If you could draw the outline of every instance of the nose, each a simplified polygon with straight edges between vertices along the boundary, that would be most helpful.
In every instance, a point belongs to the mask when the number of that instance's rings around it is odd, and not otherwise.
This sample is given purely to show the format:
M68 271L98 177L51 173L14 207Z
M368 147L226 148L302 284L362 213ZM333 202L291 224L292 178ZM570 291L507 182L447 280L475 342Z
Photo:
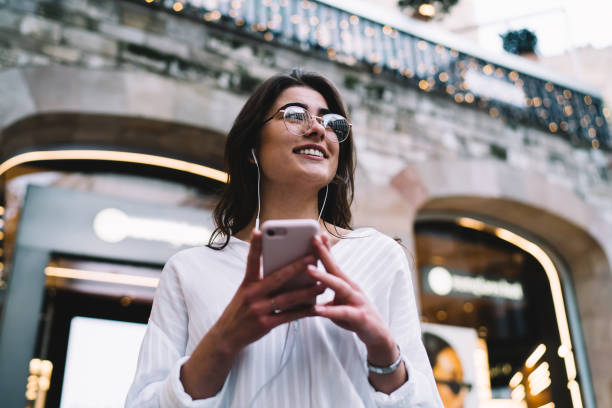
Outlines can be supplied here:
M321 119L313 116L311 121L311 125L309 130L306 132L306 136L311 137L315 137L320 141L324 139L326 134L326 130L324 126L322 125L321 120Z

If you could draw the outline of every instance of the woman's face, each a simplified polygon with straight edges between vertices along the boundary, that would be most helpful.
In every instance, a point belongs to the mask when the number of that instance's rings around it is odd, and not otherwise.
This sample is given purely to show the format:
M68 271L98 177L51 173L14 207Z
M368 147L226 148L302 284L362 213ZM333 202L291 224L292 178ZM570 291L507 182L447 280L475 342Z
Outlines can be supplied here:
M463 373L461 363L455 351L449 347L445 347L438 355L436 359L436 363L433 368L433 373L436 380L463 382ZM456 395L448 385L437 383L438 390L445 408L462 408L464 400L467 394L468 390L462 387Z
M321 116L329 111L326 101L320 93L308 87L296 86L287 89L280 94L266 118L274 115L273 119L265 123L261 131L261 138L258 159L261 166L263 184L268 186L272 185L297 186L301 188L312 188L315 192L329 183L333 178L336 172L338 164L339 144L329 139L323 126L317 120L313 121L312 127L303 135L297 135L288 131L284 123L282 114L277 112L289 106L300 106L304 108L314 116ZM320 152L320 154L313 152L312 150Z

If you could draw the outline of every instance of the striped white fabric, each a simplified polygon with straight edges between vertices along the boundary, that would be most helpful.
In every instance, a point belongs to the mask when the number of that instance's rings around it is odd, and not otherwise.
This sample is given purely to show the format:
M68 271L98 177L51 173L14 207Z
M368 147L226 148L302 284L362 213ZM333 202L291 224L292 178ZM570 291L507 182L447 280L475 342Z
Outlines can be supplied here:
M340 328L325 318L313 317L280 326L246 348L239 354L223 387L217 395L209 399L193 400L185 393L179 378L180 368L205 334L219 317L243 279L249 244L232 237L228 246L222 251L201 247L181 251L170 259L165 267L156 293L148 326L141 348L136 375L126 401L126 407L289 407L293 408L310 407L442 407L423 345L408 263L402 248L392 239L370 228L354 230L331 249L340 268L364 290L388 324L402 351L410 379L390 395L378 392L368 382L365 345L351 332ZM329 301L334 293L330 289L318 297L319 302Z

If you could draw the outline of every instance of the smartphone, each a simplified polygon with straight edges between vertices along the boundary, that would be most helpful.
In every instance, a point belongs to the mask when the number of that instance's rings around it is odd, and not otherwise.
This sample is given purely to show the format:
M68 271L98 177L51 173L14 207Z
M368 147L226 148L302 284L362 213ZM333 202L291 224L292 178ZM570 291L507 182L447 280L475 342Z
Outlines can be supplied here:
M319 231L319 225L315 220L309 219L290 219L286 220L268 220L262 224L262 242L263 274L265 276L306 256L314 254L313 242L313 238ZM300 275L285 284L281 290L284 291L313 285L316 281L305 273Z

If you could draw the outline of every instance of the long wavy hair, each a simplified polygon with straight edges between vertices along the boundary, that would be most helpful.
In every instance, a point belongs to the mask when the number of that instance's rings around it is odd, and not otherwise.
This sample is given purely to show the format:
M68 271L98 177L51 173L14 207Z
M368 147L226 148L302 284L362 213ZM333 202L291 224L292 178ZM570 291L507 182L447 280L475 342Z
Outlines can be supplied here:
M235 120L227 138L225 149L225 164L229 179L214 210L213 216L216 227L209 240L208 246L214 249L222 249L228 244L230 237L246 227L252 220L257 210L257 169L251 158L251 148L258 150L260 143L260 134L263 123L280 94L285 90L292 87L308 87L320 93L325 100L330 111L348 118L348 114L340 94L332 83L321 75L294 69L291 73L274 75L261 84L248 99ZM328 196L321 218L327 223L340 228L351 229L352 214L350 208L354 195L354 182L355 156L351 130L348 138L340 144L338 166L334 178L328 186ZM319 212L325 196L325 187L318 192Z

